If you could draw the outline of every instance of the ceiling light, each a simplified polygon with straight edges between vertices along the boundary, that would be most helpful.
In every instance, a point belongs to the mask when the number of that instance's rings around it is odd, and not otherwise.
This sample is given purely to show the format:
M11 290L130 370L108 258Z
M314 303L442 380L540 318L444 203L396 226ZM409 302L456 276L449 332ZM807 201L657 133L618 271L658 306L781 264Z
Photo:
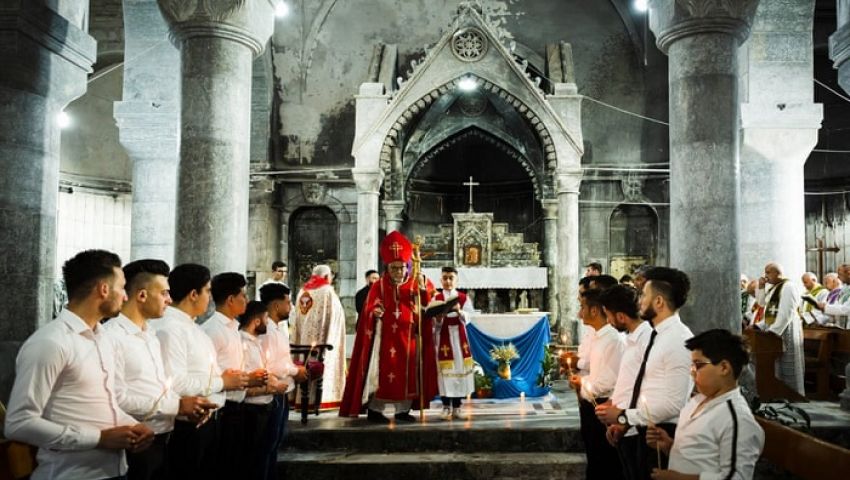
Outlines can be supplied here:
M279 18L285 17L289 15L290 10L288 5L285 2L281 1L276 4L275 9L275 16Z
M458 87L461 91L468 92L474 91L478 88L478 84L475 78L470 76L466 76L461 79L458 83Z
M60 129L64 129L70 126L71 122L71 118L66 112L62 111L56 117L57 124Z
M635 0L634 5L635 9L639 12L645 12L649 9L648 0Z

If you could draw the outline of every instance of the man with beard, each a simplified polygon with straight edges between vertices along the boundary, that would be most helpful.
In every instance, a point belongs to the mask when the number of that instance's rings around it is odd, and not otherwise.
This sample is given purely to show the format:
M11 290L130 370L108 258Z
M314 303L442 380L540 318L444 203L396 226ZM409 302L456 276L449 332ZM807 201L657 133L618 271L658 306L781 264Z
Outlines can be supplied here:
M636 444L638 437L636 428L627 430L616 421L620 412L628 408L634 384L652 329L650 324L639 317L637 291L633 288L622 284L606 290L600 297L600 302L603 306L608 323L620 332L627 333L624 349L615 386L609 401L598 405L595 412L600 421L616 432L610 434L621 438L616 448L626 477L634 479L636 472L626 472L625 467L633 468L635 462L625 456L636 450Z
M414 423L415 419L409 412L412 406L427 408L428 402L437 395L436 360L431 322L420 326L421 313L415 311L416 295L420 296L421 306L428 305L431 292L420 288L420 280L409 274L408 264L412 257L412 245L406 237L397 231L393 231L381 242L380 253L387 270L379 282L371 289L360 317L339 416L358 416L368 404L368 420L375 423L390 423L383 413L386 406L395 406L395 421ZM422 349L422 361L420 365L417 347ZM420 393L420 366L424 384ZM426 405L419 405L420 396L424 398ZM419 330L423 337L420 343Z
M38 446L38 464L31 479L66 478L105 479L124 476L128 470L124 450L133 453L143 451L153 440L155 433L122 410L115 395L115 354L112 342L105 334L99 321L117 315L126 297L120 258L113 253L101 250L89 250L77 254L63 265L63 275L68 294L68 304L57 317L30 336L21 348L16 361L16 376L7 412L5 434L7 438Z
M636 376L627 408L615 410L618 427L613 425L607 429L610 443L617 444L629 429L637 428L639 440L630 445L621 446L623 459L631 463L624 466L624 472L629 479L648 479L653 468L664 468L664 458L659 466L654 452L648 449L646 443L646 430L649 425L659 426L673 434L679 413L687 401L693 388L693 382L690 374L691 358L690 353L685 347L685 341L692 337L692 332L682 323L677 311L685 304L690 287L689 279L682 271L665 267L652 267L645 272L646 281L640 300L639 314L641 318L652 323L653 327ZM606 416L615 413L606 411Z
M144 423L155 432L155 438L151 447L140 453L128 452L128 480L163 478L167 476L166 461L166 446L177 415L199 418L197 412L216 406L205 398L197 396L182 397L172 390L164 368L160 343L148 325L148 320L162 317L167 306L171 303L168 280L169 266L161 260L146 259L132 262L123 267L128 297L118 316L105 323L103 327L115 344L116 385L118 402L122 409Z
M804 385L804 361L802 320L799 313L801 298L799 290L795 284L783 276L783 269L778 263L772 262L765 265L764 276L759 279L759 287L757 291L757 303L765 308L764 315L761 321L755 324L754 328L773 333L782 339L783 347L783 354L776 362L776 376L792 389L805 396Z

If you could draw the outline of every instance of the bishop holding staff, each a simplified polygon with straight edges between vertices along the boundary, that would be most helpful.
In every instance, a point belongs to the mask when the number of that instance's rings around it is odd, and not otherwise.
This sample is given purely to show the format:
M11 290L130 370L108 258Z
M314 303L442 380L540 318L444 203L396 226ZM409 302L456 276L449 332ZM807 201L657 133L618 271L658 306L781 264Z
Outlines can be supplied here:
M381 279L372 286L360 316L339 416L357 416L368 405L368 420L378 423L390 422L383 414L384 408L392 404L395 408L395 420L403 422L412 422L416 419L408 412L413 407L420 408L419 369L423 368L422 382L424 387L421 395L426 405L437 393L435 349L433 339L433 327L429 323L419 328L420 313L416 311L416 295L420 296L421 305L427 305L431 295L430 288L421 289L419 280L409 273L409 265L413 251L410 241L398 231L392 231L381 243L380 252L386 270ZM422 362L420 362L418 352L418 331L422 331Z

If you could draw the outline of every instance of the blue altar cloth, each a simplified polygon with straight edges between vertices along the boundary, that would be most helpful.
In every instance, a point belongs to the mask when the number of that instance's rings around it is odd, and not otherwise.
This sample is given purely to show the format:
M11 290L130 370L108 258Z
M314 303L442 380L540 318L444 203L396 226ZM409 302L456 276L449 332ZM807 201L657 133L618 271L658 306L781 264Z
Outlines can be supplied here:
M472 352L473 359L481 365L486 375L493 379L493 398L508 398L519 397L521 392L525 392L526 397L537 397L549 394L549 388L536 385L537 379L542 372L542 367L541 363L545 355L544 348L550 341L550 332L548 315L544 314L539 321L522 334L511 338L500 338L491 336L483 332L473 324L467 324L467 333ZM518 351L520 357L511 362L512 380L505 380L498 376L497 371L498 363L490 358L490 351L492 347L502 345L512 343Z

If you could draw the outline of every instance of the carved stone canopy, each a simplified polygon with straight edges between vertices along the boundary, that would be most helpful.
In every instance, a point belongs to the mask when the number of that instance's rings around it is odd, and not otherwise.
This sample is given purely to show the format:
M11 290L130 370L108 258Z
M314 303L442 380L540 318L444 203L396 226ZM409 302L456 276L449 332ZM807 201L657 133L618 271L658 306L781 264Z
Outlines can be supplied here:
M749 34L759 0L650 0L649 27L656 34L658 48L666 53L671 44L682 38L697 34L710 33L724 33L735 36L740 44L746 39Z
M157 0L159 7L171 30L173 40L177 43L193 37L216 37L229 39L246 45L256 57L262 52L274 29L274 3L270 0Z

